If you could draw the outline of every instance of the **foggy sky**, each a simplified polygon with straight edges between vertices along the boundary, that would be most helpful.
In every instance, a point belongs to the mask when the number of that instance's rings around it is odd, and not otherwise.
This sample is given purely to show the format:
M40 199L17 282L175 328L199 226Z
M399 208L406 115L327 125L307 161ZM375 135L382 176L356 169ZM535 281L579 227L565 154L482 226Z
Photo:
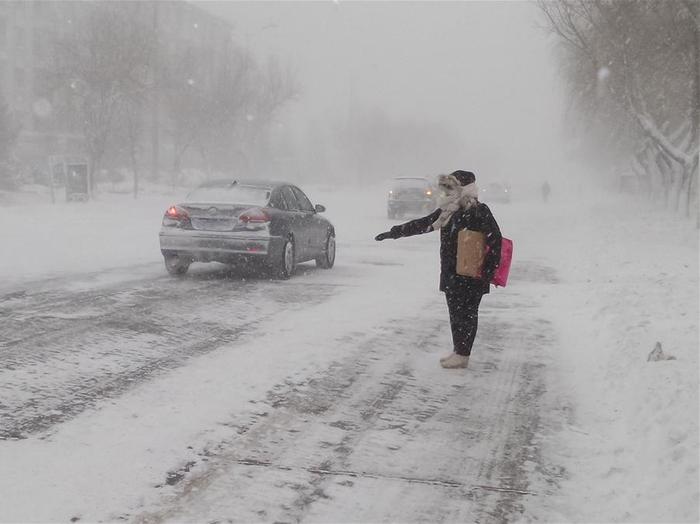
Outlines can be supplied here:
M200 6L230 21L239 41L258 56L277 55L296 72L302 89L300 98L284 117L286 125L301 129L308 121L344 117L365 106L381 108L394 116L446 122L458 129L466 147L458 158L445 159L451 166L490 172L496 178L537 174L560 159L562 114L557 77L546 34L540 29L537 8L528 2L330 2L200 2Z

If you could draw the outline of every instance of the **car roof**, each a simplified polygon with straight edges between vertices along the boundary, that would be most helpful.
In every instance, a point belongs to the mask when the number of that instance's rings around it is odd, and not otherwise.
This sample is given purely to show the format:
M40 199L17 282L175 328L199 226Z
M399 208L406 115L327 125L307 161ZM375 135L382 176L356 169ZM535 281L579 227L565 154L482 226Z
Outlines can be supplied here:
M285 182L266 180L257 180L235 179L218 179L205 182L197 187L227 187L231 185L236 184L243 186L273 189L280 186L288 185L292 185L292 184Z
M424 184L430 185L432 183L429 179L421 177L396 177L391 179L391 184L399 184L403 182L408 182Z

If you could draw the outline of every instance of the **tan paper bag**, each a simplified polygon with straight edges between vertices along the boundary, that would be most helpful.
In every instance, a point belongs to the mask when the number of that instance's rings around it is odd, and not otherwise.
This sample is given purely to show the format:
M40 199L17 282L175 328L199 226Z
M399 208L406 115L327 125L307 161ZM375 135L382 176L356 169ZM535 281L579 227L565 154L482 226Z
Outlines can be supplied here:
M480 278L485 255L485 237L484 233L468 230L460 230L458 234L458 239L456 269L457 274L464 276Z

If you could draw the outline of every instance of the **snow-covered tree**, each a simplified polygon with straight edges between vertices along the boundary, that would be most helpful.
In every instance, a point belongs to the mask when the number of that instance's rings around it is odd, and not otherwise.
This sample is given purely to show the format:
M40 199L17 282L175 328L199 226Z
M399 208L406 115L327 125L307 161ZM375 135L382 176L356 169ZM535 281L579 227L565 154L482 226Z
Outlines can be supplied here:
M635 172L651 178L666 194L674 193L676 209L685 195L686 210L690 211L691 201L697 191L698 167L698 118L700 109L698 47L700 28L698 21L698 4L690 1L662 2L651 0L562 0L555 2L540 0L539 5L549 29L556 35L561 46L562 71L567 82L574 112L577 117L582 117L594 134L604 132L606 141L609 145L628 152Z

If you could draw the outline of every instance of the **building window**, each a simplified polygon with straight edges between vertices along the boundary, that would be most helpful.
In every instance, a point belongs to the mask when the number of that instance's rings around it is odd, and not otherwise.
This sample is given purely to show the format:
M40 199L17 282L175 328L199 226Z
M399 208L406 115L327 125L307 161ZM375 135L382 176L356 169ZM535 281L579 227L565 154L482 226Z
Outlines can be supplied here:
M7 92L7 86L6 81L7 75L6 70L7 72L7 63L5 59L0 59L0 104L6 96Z
M37 27L34 29L33 36L33 53L36 58L42 57L43 59L44 51L43 40L42 36L41 29Z
M24 89L26 80L25 73L24 69L20 68L15 68L14 77L14 84L17 89Z
M24 29L20 27L15 27L15 48L19 51L24 51L25 47L25 33Z
M33 90L33 95L35 100L41 98L45 95L45 73L41 69L35 68L33 72L32 84Z
M6 20L4 17L0 17L0 50L4 50L6 46L6 39L7 27Z

